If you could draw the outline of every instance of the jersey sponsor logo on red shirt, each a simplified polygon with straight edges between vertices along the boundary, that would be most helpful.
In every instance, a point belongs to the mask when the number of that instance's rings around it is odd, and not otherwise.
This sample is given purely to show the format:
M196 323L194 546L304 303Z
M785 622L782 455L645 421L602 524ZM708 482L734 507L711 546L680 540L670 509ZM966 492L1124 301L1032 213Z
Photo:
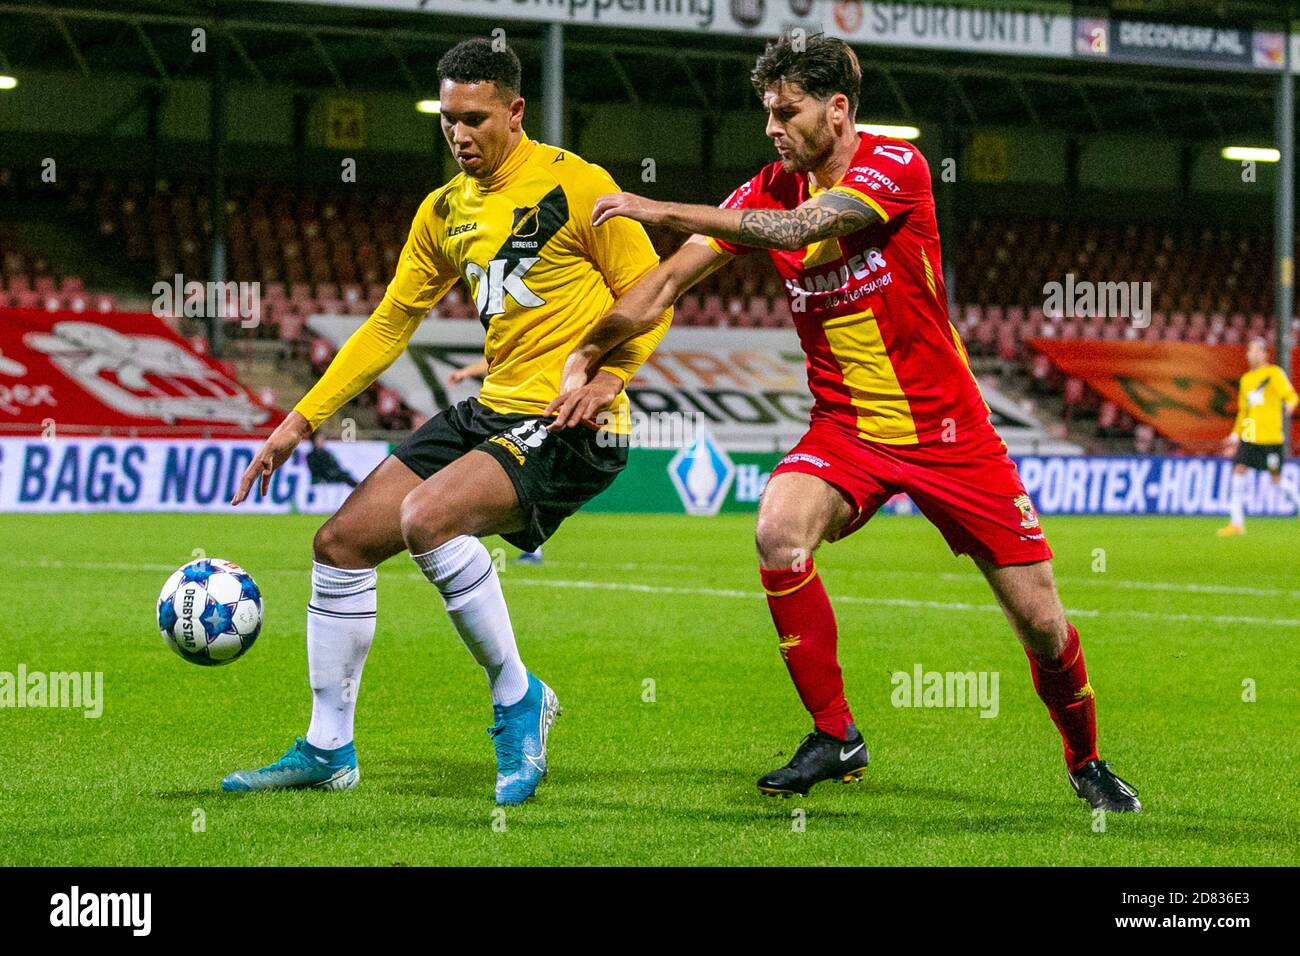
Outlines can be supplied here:
M803 276L804 287L800 288L797 281L793 279L787 280L786 285L792 295L825 293L843 290L849 286L851 278L861 280L889 267L880 249L872 247L854 255L843 264L821 272L813 273L805 272Z
M899 193L901 189L892 178L871 167L865 166L851 167L840 182L862 183L877 191L883 188L888 189L893 194Z

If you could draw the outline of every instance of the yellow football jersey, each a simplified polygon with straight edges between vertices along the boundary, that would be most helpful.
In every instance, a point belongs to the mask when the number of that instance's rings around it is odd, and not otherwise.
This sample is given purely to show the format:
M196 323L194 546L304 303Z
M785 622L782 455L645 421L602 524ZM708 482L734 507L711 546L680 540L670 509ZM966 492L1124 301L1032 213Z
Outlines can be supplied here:
M1294 406L1298 400L1297 393L1281 368L1273 364L1267 364L1245 373L1240 380L1237 417L1234 430L1242 441L1262 445L1274 445L1283 443L1283 416L1287 413L1286 406Z
M459 174L425 198L414 220L394 277L375 312L342 347L326 372L296 408L315 428L368 385L402 353L421 320L460 277L467 282L484 328L488 371L478 400L499 413L541 414L558 392L564 361L588 328L609 310L613 302L659 262L642 225L621 217L594 229L590 220L596 197L619 190L608 172L568 151L533 141L525 135L492 177L481 179ZM650 330L628 341L608 357L603 368L627 383L658 344L672 319L671 307ZM628 398L622 391L609 407L611 431L626 431Z

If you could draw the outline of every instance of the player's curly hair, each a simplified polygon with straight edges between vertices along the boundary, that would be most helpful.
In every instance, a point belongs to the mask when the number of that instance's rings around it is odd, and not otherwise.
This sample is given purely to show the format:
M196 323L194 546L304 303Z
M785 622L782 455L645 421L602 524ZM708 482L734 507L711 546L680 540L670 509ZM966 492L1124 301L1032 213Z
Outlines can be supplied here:
M522 72L520 60L514 51L506 45L501 51L495 50L491 40L481 37L474 37L461 42L446 53L437 63L437 73L439 84L446 80L469 83L482 82L495 82L500 95L508 102L519 96Z
M794 83L813 96L825 100L839 92L848 98L850 115L856 116L862 78L861 67L856 54L846 42L817 33L799 36L786 33L768 43L759 57L751 74L751 82L760 99L771 86L784 82Z

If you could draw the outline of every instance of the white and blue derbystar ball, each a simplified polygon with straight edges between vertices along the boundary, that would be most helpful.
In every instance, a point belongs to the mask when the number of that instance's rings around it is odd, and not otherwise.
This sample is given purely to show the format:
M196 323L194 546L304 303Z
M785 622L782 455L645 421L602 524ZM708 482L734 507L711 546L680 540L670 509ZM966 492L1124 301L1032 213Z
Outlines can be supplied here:
M234 661L250 649L260 633L263 617L263 605L260 591L250 574L234 563L217 559L200 559L184 565L168 579L161 592L158 605L158 626L168 645L185 660L203 666L223 665Z

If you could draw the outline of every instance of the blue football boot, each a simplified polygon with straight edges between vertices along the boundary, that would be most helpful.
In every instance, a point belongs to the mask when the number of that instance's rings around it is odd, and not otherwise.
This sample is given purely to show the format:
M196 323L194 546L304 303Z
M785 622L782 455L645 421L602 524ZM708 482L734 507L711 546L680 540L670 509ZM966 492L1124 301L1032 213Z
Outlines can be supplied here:
M495 798L499 805L514 805L522 803L532 795L547 772L546 750L548 733L560 711L558 699L550 687L529 672L527 692L521 700L509 706L493 705L495 723L487 732L493 740L497 762Z
M221 783L222 790L238 792L291 789L351 790L358 785L359 771L353 742L332 751L324 751L309 744L302 737L295 739L295 743L277 762L255 770L237 771L225 777Z

